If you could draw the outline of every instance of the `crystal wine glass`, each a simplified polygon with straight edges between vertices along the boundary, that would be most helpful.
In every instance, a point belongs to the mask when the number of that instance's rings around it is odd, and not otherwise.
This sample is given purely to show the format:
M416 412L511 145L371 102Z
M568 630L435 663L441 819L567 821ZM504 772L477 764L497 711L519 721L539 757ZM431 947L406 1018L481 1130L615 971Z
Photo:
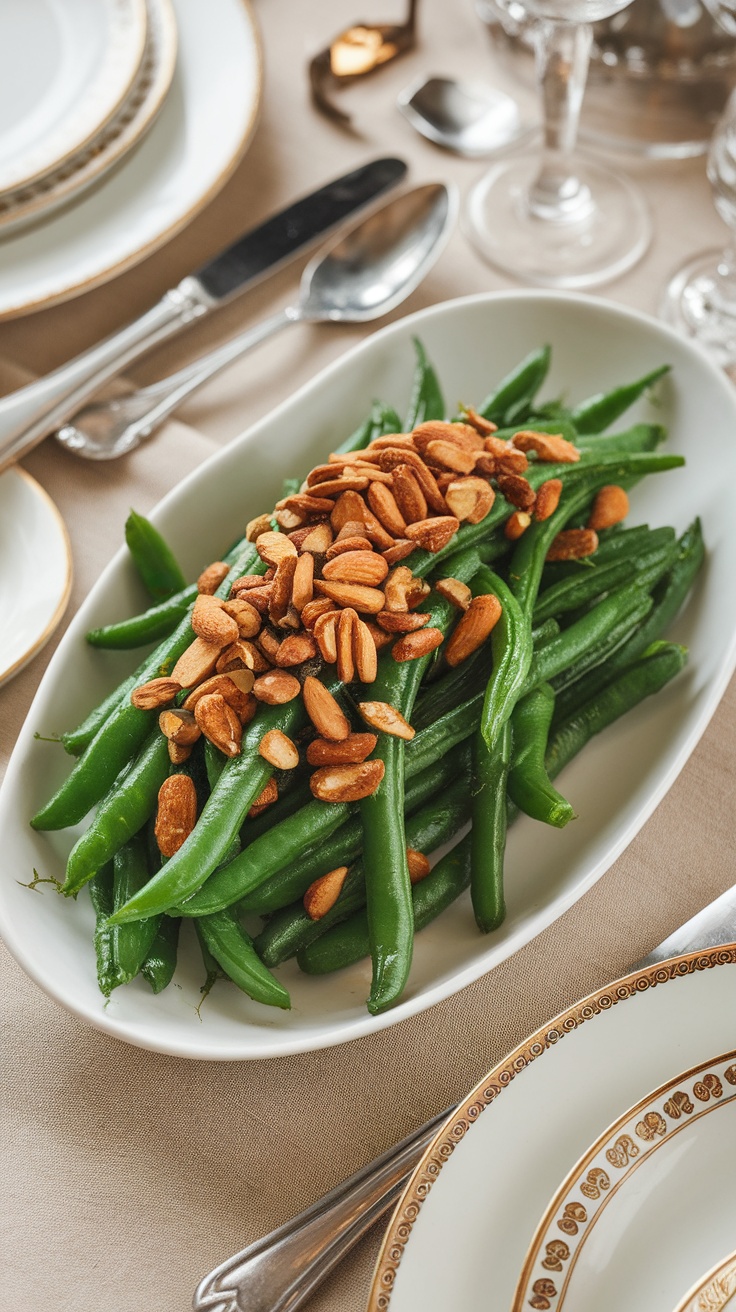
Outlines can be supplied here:
M651 234L648 212L641 193L628 179L613 170L575 152L578 122L587 73L592 36L591 23L620 13L632 0L523 0L526 13L535 18L537 74L544 116L544 144L541 151L527 152L497 162L471 192L467 212L469 235L481 254L502 271L538 285L579 288L611 280L633 265L645 251ZM500 0L505 5L513 5L516 0Z

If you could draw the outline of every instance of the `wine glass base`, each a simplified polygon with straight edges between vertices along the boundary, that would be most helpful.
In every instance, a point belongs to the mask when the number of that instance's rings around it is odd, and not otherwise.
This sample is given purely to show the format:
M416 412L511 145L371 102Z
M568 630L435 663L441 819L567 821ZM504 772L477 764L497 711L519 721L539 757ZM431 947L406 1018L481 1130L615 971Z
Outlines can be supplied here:
M576 177L589 190L593 203L580 217L559 222L538 218L529 211L527 196L541 166L538 153L527 153L495 164L469 195L465 218L467 235L480 254L500 271L535 285L565 288L582 288L613 280L637 262L647 249L651 234L649 214L644 201L636 187L620 174L577 156L571 163Z
M727 305L719 291L718 266L723 254L722 250L713 249L702 253L678 271L667 286L660 308L660 317L678 330L681 334L695 340L706 349L716 363L736 381L736 304Z

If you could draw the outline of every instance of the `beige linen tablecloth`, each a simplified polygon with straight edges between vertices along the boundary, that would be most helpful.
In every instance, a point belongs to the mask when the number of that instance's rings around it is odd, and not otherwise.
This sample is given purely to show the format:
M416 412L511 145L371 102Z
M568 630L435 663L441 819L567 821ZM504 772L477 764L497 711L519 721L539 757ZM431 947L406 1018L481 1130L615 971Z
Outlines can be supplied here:
M3 950L0 1007L2 1012L3 1308L81 1312L184 1312L196 1281L217 1262L286 1219L392 1142L465 1092L503 1053L557 1010L616 975L732 881L733 788L736 771L736 689L732 686L686 768L644 829L596 887L552 927L487 977L412 1021L329 1052L249 1064L200 1064L139 1051L85 1027L42 994ZM301 192L378 153L399 153L411 161L413 182L452 177L465 195L480 165L451 158L415 137L393 108L394 94L422 71L489 77L493 54L471 8L426 0L419 50L343 97L357 115L352 136L317 115L309 105L304 61L361 8L330 0L298 6L288 0L264 0L256 9L263 28L266 82L261 122L251 149L227 188L184 234L124 277L68 305L0 326L0 357L31 373L47 370L148 306L162 291L241 231ZM71 531L76 569L70 616L119 544L129 506L146 512L176 481L369 330L301 327L267 346L200 392L155 441L115 465L85 464L48 441L24 462L55 498ZM688 254L725 236L712 207L703 161L653 164L625 161L646 191L655 217L655 239L644 262L603 294L653 313L666 275ZM136 376L149 379L279 306L293 293L298 268L291 267L147 362ZM436 269L401 313L454 296L510 285L481 262L458 231ZM374 1232L313 1300L313 1308L360 1312L379 1238ZM55 642L0 694L0 760L6 761ZM367 7L381 20L398 17L397 0Z

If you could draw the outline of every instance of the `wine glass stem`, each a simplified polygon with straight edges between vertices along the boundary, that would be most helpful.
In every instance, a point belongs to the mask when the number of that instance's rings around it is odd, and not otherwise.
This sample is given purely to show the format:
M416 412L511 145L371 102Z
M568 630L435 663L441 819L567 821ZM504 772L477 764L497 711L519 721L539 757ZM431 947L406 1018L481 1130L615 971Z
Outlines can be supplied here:
M586 81L592 37L590 24L543 20L538 24L536 50L537 76L542 99L544 126L544 146L541 167L527 197L528 212L546 222L578 222L592 214L593 204L589 189L575 176L572 155L576 140L581 105Z
M716 271L715 292L720 310L736 317L736 243L732 242L724 250L719 258Z

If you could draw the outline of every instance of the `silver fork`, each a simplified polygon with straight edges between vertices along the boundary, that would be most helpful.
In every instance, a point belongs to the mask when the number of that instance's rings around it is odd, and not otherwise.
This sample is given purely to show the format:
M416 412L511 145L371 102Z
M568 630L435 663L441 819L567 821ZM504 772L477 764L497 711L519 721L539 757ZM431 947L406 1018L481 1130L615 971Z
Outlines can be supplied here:
M216 1267L197 1287L193 1301L193 1312L293 1312L302 1305L369 1228L396 1202L422 1155L444 1121L457 1109L451 1106L318 1200L301 1214ZM663 941L632 969L639 969L679 955L736 941L736 884Z

